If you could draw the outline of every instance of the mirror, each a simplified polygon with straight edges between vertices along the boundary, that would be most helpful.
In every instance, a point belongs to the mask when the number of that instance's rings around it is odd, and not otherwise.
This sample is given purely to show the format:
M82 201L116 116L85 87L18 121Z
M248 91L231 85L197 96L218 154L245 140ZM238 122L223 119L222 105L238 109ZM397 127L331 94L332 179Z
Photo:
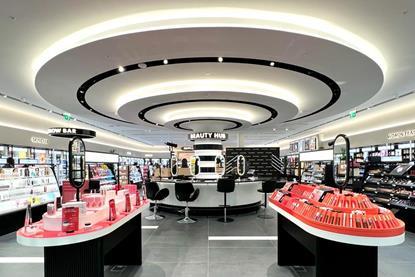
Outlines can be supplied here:
M340 133L335 139L333 143L333 175L335 183L339 188L341 192L347 184L349 179L349 170L350 166L349 161L349 157L350 143L348 138L344 135Z
M225 158L222 154L215 156L215 173L219 175L219 176L223 176L225 172Z
M85 163L85 145L82 139L75 137L70 141L69 146L69 182L77 191L76 195L77 201L80 201L80 197L79 192L80 188L84 185L84 181L86 176Z
M171 159L171 173L173 177L177 176L178 172L178 168L177 157L175 156L174 155Z
M238 155L237 158L237 173L239 176L243 176L245 173L245 160L244 156L240 155Z
M190 171L191 175L195 176L199 174L200 170L200 158L197 156L192 156L190 160Z

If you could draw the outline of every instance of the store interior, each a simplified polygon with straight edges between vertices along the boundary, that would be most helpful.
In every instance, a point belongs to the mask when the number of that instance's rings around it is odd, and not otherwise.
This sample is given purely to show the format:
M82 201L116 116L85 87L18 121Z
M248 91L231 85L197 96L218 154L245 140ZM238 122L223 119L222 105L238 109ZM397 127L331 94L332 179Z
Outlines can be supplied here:
M214 0L202 1L127 0L123 1L66 1L36 0L22 1L0 1L0 171L0 276L91 277L134 276L173 277L190 276L351 276L410 277L415 269L415 50L415 1L341 0L289 1L281 0L233 1Z

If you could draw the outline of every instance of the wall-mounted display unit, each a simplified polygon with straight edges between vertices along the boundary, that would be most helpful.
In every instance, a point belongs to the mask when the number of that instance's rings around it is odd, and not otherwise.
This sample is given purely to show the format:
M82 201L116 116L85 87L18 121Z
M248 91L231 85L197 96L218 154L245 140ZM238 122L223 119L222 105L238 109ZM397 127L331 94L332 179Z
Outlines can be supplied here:
M54 201L56 197L60 197L58 183L52 168L47 165L38 165L34 166L11 168L0 168L0 214L3 214L26 208L29 202L33 206L49 203Z
M318 150L319 147L318 142L318 137L316 136L312 136L310 137L304 138L300 140L291 142L289 146L289 152L292 153L297 153L301 152L314 151Z

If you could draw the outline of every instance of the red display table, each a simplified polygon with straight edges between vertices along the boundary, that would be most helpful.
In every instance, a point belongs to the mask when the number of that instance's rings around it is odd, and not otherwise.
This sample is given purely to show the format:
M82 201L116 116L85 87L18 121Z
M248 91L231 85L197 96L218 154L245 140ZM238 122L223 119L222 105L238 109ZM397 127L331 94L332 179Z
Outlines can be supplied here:
M17 240L21 245L36 247L44 247L44 256L45 260L44 267L46 277L104 277L104 265L141 265L142 261L141 220L141 214L143 210L147 209L149 205L149 201L147 200L142 202L140 206L135 206L131 211L118 214L116 220L112 221L103 221L96 224L87 229L83 228L72 233L68 233L57 231L46 231L42 229L42 222L38 222L34 224L34 231L29 232L25 232L23 227L17 233Z
M381 208L370 202L365 195L346 192L340 193L337 189L321 186L304 184L288 183L282 189L275 192L269 197L270 206L278 212L278 265L283 266L303 265L308 266L316 265L316 276L365 276L369 277L378 275L378 259L377 255L379 246L387 246L400 244L404 241L405 233L405 225L388 210Z

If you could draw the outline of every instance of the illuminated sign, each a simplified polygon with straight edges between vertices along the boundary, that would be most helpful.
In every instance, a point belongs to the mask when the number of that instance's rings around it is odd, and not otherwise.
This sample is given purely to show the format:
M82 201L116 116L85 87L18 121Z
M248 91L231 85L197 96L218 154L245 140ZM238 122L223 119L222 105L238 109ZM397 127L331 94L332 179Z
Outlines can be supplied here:
M195 140L210 139L219 140L223 140L221 141L227 140L228 136L226 133L214 132L197 132L199 133L195 133L189 134L189 140L193 141Z
M388 134L388 140L400 139L403 138L410 137L414 137L415 135L415 129L411 129L413 130L406 130L394 132Z
M84 129L70 128L58 127L48 128L48 132L50 136L62 137L71 138L75 137L84 138L94 138L96 135L95 131L88 130Z
M48 140L47 138L37 137L32 136L30 139L32 143L37 144L47 145L48 144Z

